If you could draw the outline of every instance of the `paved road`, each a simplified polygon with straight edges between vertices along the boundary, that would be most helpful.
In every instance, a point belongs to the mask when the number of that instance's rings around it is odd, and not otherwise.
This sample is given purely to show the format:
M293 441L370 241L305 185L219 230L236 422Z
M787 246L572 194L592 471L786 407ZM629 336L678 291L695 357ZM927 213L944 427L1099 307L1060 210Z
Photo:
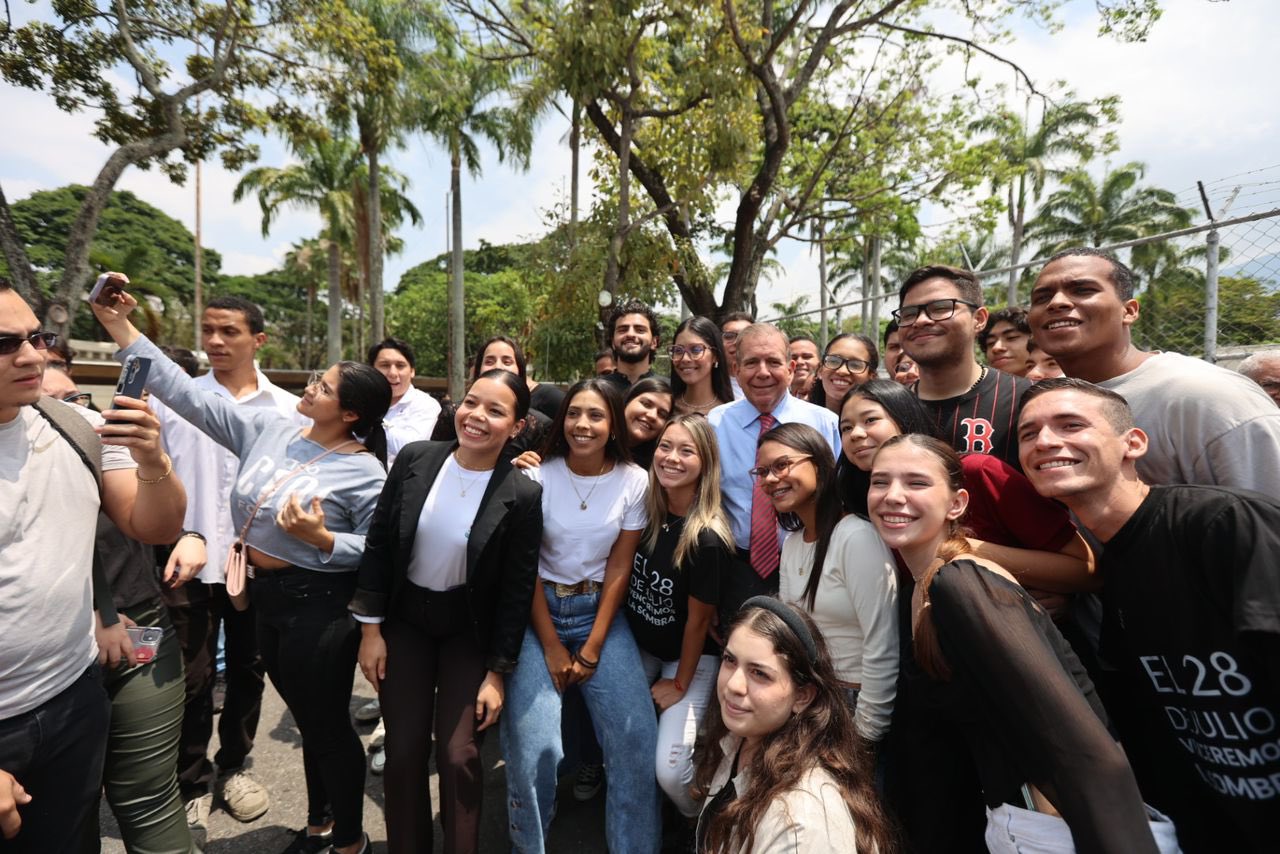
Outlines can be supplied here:
M216 807L211 816L206 854L277 854L292 841L292 832L305 824L306 804L300 737L284 703L268 682L251 772L272 794L272 807L258 820L243 825ZM548 851L569 854L604 853L603 793L584 805L572 800L569 781L561 785L558 812L548 842ZM497 731L485 740L482 755L485 771L485 790L480 851L487 854L509 851L506 834L505 785ZM366 828L378 852L386 851L382 777L367 776L364 813ZM104 854L122 854L124 850L114 821L104 804L101 815ZM357 674L353 711L373 696L368 684ZM442 839L438 822L438 779L432 770L431 795L437 821L436 830L437 847ZM373 725L358 727L363 741L368 742Z

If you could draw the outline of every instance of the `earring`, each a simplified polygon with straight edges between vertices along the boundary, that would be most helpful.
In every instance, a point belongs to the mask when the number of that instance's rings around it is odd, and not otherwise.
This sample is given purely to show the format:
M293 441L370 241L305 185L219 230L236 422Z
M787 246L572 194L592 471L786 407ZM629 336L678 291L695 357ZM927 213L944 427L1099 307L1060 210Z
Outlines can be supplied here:
M716 368L718 368L719 364L718 361L713 363L713 369Z

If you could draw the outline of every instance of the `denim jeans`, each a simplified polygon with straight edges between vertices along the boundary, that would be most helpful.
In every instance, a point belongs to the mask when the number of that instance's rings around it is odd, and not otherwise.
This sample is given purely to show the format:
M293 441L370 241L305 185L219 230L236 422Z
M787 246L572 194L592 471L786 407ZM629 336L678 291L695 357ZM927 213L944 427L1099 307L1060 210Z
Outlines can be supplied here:
M70 686L31 711L0 721L0 769L10 772L32 797L32 802L17 808L23 824L14 839L0 839L0 852L26 852L44 854L76 850L91 810L95 808L100 790L109 719L109 703L99 666L95 662Z
M358 626L346 608L355 590L355 572L325 573L302 569L259 570L249 586L257 616L257 634L267 672L295 720L302 738L304 769L308 798L308 824L323 825L331 813L334 823L334 846L343 847L363 839L363 794L366 769L364 751L351 719L350 706L359 640Z
M604 750L607 787L606 808L606 841L611 854L655 854L659 849L661 832L660 803L653 760L657 741L656 717L637 648L624 616L619 613L611 623L595 674L580 687ZM542 854L554 807L558 768L564 752L561 737L562 697L557 693L546 666L543 648L531 627L525 633L517 669L507 677L505 706L501 720L502 747L507 767L509 829L513 849L522 854ZM543 588L559 639L573 653L586 641L594 622L600 596L596 593L559 598Z
M656 776L661 789L685 817L692 818L699 814L702 804L691 796L690 789L694 776L693 753L695 743L715 691L720 659L712 655L701 655L695 673L683 697L660 714L658 722L658 737L655 761ZM646 652L640 651L647 681L651 685L660 679L674 679L679 669L679 660L666 662Z

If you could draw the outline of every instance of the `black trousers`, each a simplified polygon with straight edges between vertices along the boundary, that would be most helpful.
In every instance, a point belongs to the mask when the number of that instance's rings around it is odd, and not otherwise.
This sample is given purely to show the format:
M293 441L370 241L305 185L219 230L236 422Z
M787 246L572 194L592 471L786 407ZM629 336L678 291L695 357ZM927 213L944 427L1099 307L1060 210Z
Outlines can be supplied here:
M213 730L213 694L219 627L225 630L226 697L218 726L220 748L214 760L221 769L232 770L242 767L253 746L260 717L264 684L264 668L258 645L253 607L242 613L233 608L223 584L205 584L195 580L175 590L162 591L183 653L186 695L177 764L179 785L184 801L205 793L215 773L207 754Z
M464 588L443 592L430 591L409 583L393 605L382 630L387 647L387 670L380 697L386 729L385 808L389 851L393 854L424 854L433 850L432 815L429 791L430 721L435 720L436 766L439 773L440 810L445 852L464 854L478 851L482 793L481 733L476 732L475 708L477 692L486 674L484 656L472 633L470 614Z
M360 632L347 607L355 591L356 572L328 573L288 567L281 570L258 570L249 587L257 618L258 637L267 673L291 712L302 738L305 778L308 795L308 825L323 825L331 814L334 824L334 846L341 847L363 839L362 809L366 766L363 748L352 723L350 708Z
M0 767L22 784L33 800L18 809L22 827L12 840L0 839L0 852L46 853L76 851L91 810L97 807L107 742L110 708L100 669L95 662L70 686L31 711L0 721Z

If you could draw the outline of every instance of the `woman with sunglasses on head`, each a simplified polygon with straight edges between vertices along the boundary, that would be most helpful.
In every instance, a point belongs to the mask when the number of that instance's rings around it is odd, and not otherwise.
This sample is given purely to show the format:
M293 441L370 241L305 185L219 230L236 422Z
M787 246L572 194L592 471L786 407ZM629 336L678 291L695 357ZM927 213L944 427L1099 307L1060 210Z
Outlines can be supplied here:
M712 320L701 316L692 316L684 320L677 328L669 353L671 361L670 377L675 409L678 414L695 413L705 415L714 407L734 400L729 364L725 353L720 330Z
M696 833L698 854L766 854L792 852L811 854L852 854L856 852L888 854L898 849L889 823L879 805L871 783L869 757L864 753L822 634L805 611L767 596L748 599L729 627L716 686L720 713L711 716L697 756L696 786L706 797Z
M516 852L542 852L554 809L557 767L563 755L561 735L562 691L578 684L602 742L607 766L606 836L610 852L652 854L659 848L659 797L652 763L637 758L654 756L658 728L637 647L626 620L618 616L641 537L648 523L645 503L648 481L643 470L629 462L621 400L610 382L592 377L572 385L550 433L540 468L525 470L542 484L543 529L538 566L541 590L536 590L517 665L507 682L507 710L501 720L503 752L507 765L509 831Z
M495 335L483 343L478 349L472 363L471 383L475 381L481 374L490 370L501 369L518 375L522 382L527 382L525 353L516 340L504 335ZM502 453L505 460L512 460L527 451L540 449L550 428L551 418L534 408L532 404L520 434L505 446ZM442 412L431 435L433 441L453 441L457 439L453 408L446 407L447 411Z
M809 612L825 637L860 734L870 743L880 743L889 728L898 669L897 583L893 558L870 523L854 515L845 516L840 506L835 465L825 439L813 428L799 424L782 424L760 436L756 468L751 471L779 515L779 524L790 532L782 547L779 572L780 598Z
M894 804L908 806L900 819L920 850L981 850L973 828L948 827L922 798L932 794L958 799L964 792L936 790L932 776L940 772L932 752L912 751L913 741L940 725L951 725L968 746L987 811L985 845L998 853L1025 850L1039 838L1060 846L1034 850L1145 852L1158 851L1133 774L1121 750L1108 731L1105 712L1082 665L1044 611L1001 566L974 555L960 525L968 502L961 460L948 445L932 437L908 433L886 440L874 454L868 500L869 516L887 545L896 550L909 572L911 642L902 650L900 700L929 711L904 728L896 717L889 763L898 781L889 787ZM1166 820L1159 831L1173 832ZM940 828L951 834L938 839Z
M483 770L478 749L484 731L496 723L503 706L505 675L514 669L529 616L542 529L541 488L501 459L503 446L520 433L530 405L529 391L514 373L494 368L473 382L455 412L456 443L418 442L405 447L392 468L370 526L351 610L363 625L359 659L364 675L379 694L386 728L386 815L389 851L413 853L433 851L429 782L430 724L434 719L445 852L478 852Z
M363 829L364 751L349 714L359 633L347 609L356 585L356 571L365 546L365 535L387 472L366 444L385 447L380 424L391 402L391 384L370 365L341 361L312 377L297 408L312 424L302 429L290 418L271 409L239 407L221 397L202 393L187 374L135 328L127 316L138 302L123 292L114 308L93 304L94 313L121 349L117 359L136 355L152 360L147 388L168 407L239 457L239 471L232 492L232 518L239 530L238 552L254 573L248 589L256 611L257 635L265 667L300 729L308 800L308 822L290 851L320 851L330 844L338 854L367 851L370 843Z
M856 333L843 333L831 339L824 350L808 400L815 405L824 406L838 415L844 399L850 390L874 378L879 365L879 355L875 342L867 336Z
M685 817L697 816L699 806L688 790L693 778L693 744L711 696L720 651L708 633L718 608L721 573L734 554L732 534L721 505L719 456L714 431L701 415L677 415L660 434L649 475L648 508L649 525L634 560L626 603L627 617L640 652L653 702L659 709L658 738L655 765L659 785Z

